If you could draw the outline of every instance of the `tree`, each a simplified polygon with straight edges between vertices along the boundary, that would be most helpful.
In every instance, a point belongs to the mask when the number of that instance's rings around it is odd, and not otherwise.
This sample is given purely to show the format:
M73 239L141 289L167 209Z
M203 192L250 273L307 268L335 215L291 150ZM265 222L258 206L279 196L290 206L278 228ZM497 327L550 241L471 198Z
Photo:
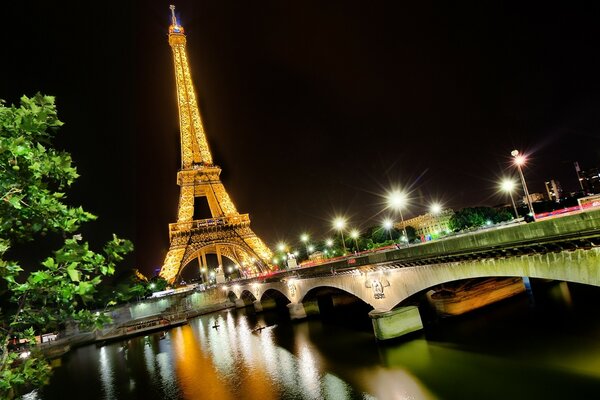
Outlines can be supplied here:
M6 107L4 101L0 101L0 353L0 398L11 398L27 386L40 386L46 382L50 373L49 365L35 342L35 334L59 330L71 321L83 327L99 327L108 320L101 312L98 316L85 308L91 301L102 278L113 274L117 263L132 249L132 243L114 236L104 247L101 253L94 252L76 231L82 223L93 220L95 216L78 207L66 205L64 192L78 176L69 153L52 148L51 142L57 129L62 125L57 116L53 97L38 94L31 98L22 96L19 107ZM63 245L36 267L28 266L26 272L10 251L16 242L30 242L51 233L61 234ZM27 342L27 352L19 348L18 342Z
M478 227L487 224L488 220L491 223L497 223L510 220L513 218L511 212L505 208L501 209L497 209L489 207L474 207L470 208L464 208L454 213L449 222L450 228L455 231Z
M407 238L408 242L414 242L418 237L416 233L417 229L412 226L408 225L404 228L406 229Z

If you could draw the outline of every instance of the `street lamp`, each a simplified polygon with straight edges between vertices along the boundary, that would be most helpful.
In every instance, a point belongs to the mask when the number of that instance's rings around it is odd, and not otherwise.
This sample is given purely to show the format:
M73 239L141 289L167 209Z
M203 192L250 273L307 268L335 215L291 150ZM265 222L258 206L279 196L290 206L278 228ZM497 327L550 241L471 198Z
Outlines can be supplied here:
M346 221L342 218L341 217L337 217L334 221L334 228L340 231L343 247L344 255L346 254L346 250L344 238L343 231L346 225Z
M392 237L391 231L393 227L393 223L392 220L388 219L384 220L383 224L384 230L385 228L388 232L390 240L393 240Z
M398 191L394 191L388 195L388 206L395 210L399 211L403 228L404 237L406 238L407 242L407 246L409 245L408 236L407 234L402 212L402 208L406 205L407 201L407 197L405 193Z
M502 180L501 185L501 189L504 191L509 193L511 201L515 214L515 218L519 218L518 210L517 209L512 193L515 188L515 182L507 178L506 178Z
M308 247L309 235L305 233L303 233L300 238L302 242L303 242L305 246L306 252L307 258L309 253Z
M350 232L350 236L353 240L354 239L356 251L358 254L359 249L358 247L357 240L359 236L359 234L358 230L354 229Z
M438 215L442 210L442 206L438 203L432 203L429 208L430 213L434 215Z
M514 150L510 153L514 158L514 162L518 169L523 187L527 202L528 207L534 222L535 220L535 214L529 193L527 187L523 172L522 171L521 165L524 165L526 158L525 156L520 154L518 150Z

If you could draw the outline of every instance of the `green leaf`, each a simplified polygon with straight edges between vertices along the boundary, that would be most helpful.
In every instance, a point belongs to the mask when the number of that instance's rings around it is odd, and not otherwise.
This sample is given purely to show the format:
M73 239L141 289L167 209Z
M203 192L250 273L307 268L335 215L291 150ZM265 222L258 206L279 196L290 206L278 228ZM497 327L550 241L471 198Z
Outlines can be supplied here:
M71 280L71 281L78 282L80 281L80 272L76 269L76 265L73 265L76 263L72 263L67 269L67 272Z
M8 199L9 202L13 207L17 209L21 209L22 208L21 203L22 196L13 196Z
M30 276L29 281L34 284L37 284L45 280L50 280L51 276L47 272L43 271L37 271L30 274Z
M53 268L55 266L54 259L50 257L47 258L47 259L42 262L42 265L47 267L49 268Z

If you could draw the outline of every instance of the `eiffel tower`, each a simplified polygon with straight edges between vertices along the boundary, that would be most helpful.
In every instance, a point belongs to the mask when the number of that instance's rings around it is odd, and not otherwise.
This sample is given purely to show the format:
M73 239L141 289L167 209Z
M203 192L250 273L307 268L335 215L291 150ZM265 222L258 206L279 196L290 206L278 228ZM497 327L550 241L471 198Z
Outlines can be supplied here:
M170 246L159 275L170 282L175 281L188 263L197 258L206 282L208 268L206 254L216 254L219 266L223 266L222 257L224 256L235 262L244 272L255 273L270 270L271 251L251 229L249 215L239 213L220 180L221 169L213 163L212 156L207 143L191 77L186 52L186 38L183 27L178 23L175 14L175 7L170 5L172 22L169 28L169 43L173 52L179 113L182 167L177 174L177 182L180 188L177 222L169 225ZM212 218L194 221L195 199L199 197L206 197Z

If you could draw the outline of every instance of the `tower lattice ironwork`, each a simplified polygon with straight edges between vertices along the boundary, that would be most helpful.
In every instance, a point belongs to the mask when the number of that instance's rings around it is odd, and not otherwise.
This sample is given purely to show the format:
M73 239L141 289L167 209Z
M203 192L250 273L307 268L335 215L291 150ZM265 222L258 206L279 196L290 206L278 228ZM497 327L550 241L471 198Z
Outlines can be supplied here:
M175 7L171 6L172 22L169 28L169 42L173 53L176 81L179 114L181 149L181 168L177 174L177 182L180 188L177 222L169 225L170 246L159 275L170 282L174 281L189 262L197 258L199 262L201 270L205 271L204 280L208 269L206 254L217 254L219 266L223 265L222 259L223 255L235 262L243 271L258 272L269 270L273 253L251 229L249 215L239 213L220 180L221 169L213 163L212 156L208 146L192 82L186 51L186 38L183 27L177 22L174 11ZM196 197L206 197L212 218L194 221L195 202Z

